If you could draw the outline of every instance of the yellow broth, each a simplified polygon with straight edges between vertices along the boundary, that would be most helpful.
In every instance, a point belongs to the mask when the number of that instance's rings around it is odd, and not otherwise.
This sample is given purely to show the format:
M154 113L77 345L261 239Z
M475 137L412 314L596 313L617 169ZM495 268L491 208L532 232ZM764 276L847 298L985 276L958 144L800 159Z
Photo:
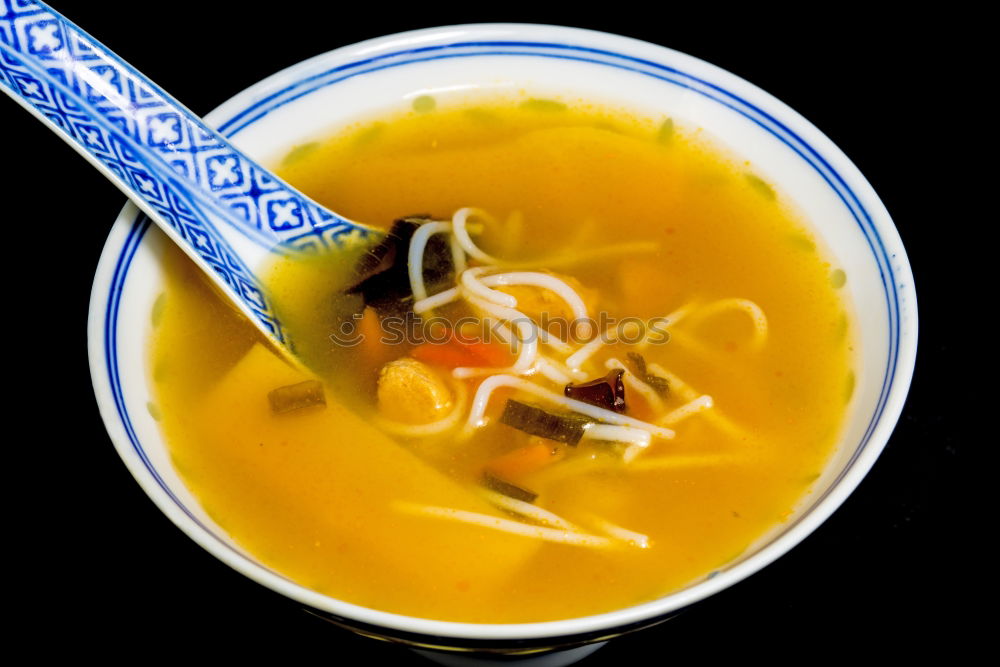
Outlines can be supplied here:
M414 440L388 437L373 425L378 365L364 349L334 345L328 335L354 302L335 296L352 278L345 258L278 263L269 273L269 286L302 359L327 384L327 406L276 416L269 412L266 392L302 378L264 349L252 327L222 303L198 272L175 250L166 251L167 290L158 310L150 354L155 404L176 468L212 518L255 558L303 585L348 602L412 616L467 622L531 622L577 617L645 602L690 584L739 557L753 543L793 514L830 457L854 386L848 308L838 290L843 278L796 212L753 169L690 130L666 121L588 105L501 101L426 111L426 106L354 125L323 143L293 149L278 171L304 192L350 218L385 228L394 218L422 212L446 220L461 206L478 206L496 216L476 241L494 255L523 262L571 250L587 251L623 242L653 242L660 248L557 267L596 296L597 308L617 318L662 316L682 306L735 297L753 300L767 314L768 340L758 351L748 344L752 329L744 315L731 312L679 322L670 342L644 349L646 361L659 363L700 393L710 394L725 424L698 414L677 424L674 440L657 440L631 465L598 444L581 445L564 460L526 478L542 506L568 518L593 515L650 536L651 548L594 549L550 543L398 511L396 500L502 515L473 493L485 462L526 443L528 436L495 422L503 397L490 401L492 421L466 443L448 437ZM613 344L598 355L624 358L627 348ZM666 403L671 409L685 404L675 387Z

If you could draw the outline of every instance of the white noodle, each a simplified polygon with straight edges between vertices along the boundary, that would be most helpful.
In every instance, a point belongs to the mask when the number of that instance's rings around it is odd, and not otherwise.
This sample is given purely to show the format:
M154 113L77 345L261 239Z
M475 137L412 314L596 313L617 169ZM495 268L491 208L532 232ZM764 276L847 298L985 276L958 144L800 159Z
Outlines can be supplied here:
M482 279L483 284L491 287L502 286L519 286L524 285L537 287L551 291L560 297L570 308L575 319L584 320L588 318L587 310L582 298L565 282L553 276L539 272L508 272L487 276Z
M651 433L643 429L627 426L603 424L590 424L585 428L583 438L586 439L625 443L637 445L644 447L649 445L651 440Z
M521 378L502 374L489 377L481 383L475 395L466 425L462 432L462 437L468 437L475 428L482 425L486 407L493 391L500 387L511 387L534 395L575 412L612 424L622 426L630 426L648 431L653 435L667 439L674 438L674 432L670 429L658 426L560 395Z
M623 378L624 383L631 389L642 396L649 404L653 411L658 414L663 411L663 402L660 396L653 387L641 380L630 371L621 361L616 358L609 358L605 363L606 368L611 369L621 369L625 371Z
M433 234L451 230L451 225L444 222L429 222L419 225L411 237L408 254L408 272L412 294L417 301L428 297L423 278L423 257L429 237Z
M507 262L489 255L476 246L469 235L468 217L480 217L492 221L488 213L480 209L467 207L457 210L452 219L454 238L458 245L469 255L483 263L511 268L533 268L539 266L555 267L573 265L615 255L627 255L658 252L660 245L655 242L635 242L625 243L538 259L530 262Z
M745 430L730 420L727 416L717 409L703 412L704 419L720 430L735 438L746 440L751 436Z
M684 349L686 353L698 356L704 363L709 364L731 375L740 373L747 366L738 357L734 358L728 355L720 354L720 350L702 342L683 329L676 329L671 332L671 342Z
M699 392L687 384L680 378L658 364L650 363L647 368L652 373L668 380L671 391L686 401L696 400L699 396ZM746 438L747 434L738 426L731 421L717 408L704 413L705 419L721 430L734 437L741 438Z
M650 445L651 436L649 432L639 429L623 426L617 426L601 424L591 424L586 429L583 437L589 439L628 443L628 445L622 453L622 460L626 463L630 463Z
M563 372L559 367L550 360L544 357L539 356L536 362L535 368L537 372L557 385L564 386L572 381L571 377Z
M564 355L568 355L575 350L572 346L546 330L540 327L538 329L540 337L542 343L550 347L557 352Z
M491 303L510 308L516 308L517 304L517 299L513 296L490 288L486 286L485 282L480 280L479 276L489 269L486 267L469 268L460 274L460 283L464 289L478 297Z
M500 493L484 489L483 494L490 503L500 508L514 513L536 522L546 524L554 528L577 532L581 532L579 528L555 514L530 503L522 501Z
M617 336L614 334L614 330L609 328L603 336L598 336L584 345L578 350L566 359L567 366L572 369L577 370L604 345L616 342Z
M670 426L675 424L699 412L713 408L714 403L711 395L703 395L695 399L674 410L660 419L657 423Z
M462 286L461 291L464 298L471 304L500 321L509 322L515 326L520 346L518 360L510 367L505 369L490 368L489 373L506 372L521 374L530 372L534 365L538 352L538 335L537 328L531 320L518 311L491 303L468 292ZM453 376L457 378L465 378L483 374L483 369L461 367L453 369Z
M576 532L526 524L515 521L458 509L397 502L395 508L407 513L452 520L477 525L483 527L536 539L570 545L597 548L608 548L615 545L610 539Z
M493 257L478 248L471 239L467 230L468 218L474 216L492 220L489 214L482 210L469 207L459 209L453 216L452 221L454 237L461 248L470 256L484 263L494 265L501 263L499 259Z
M682 306L663 317L657 318L658 326L652 328L655 330L649 334L636 344L636 348L640 351L645 350L652 342L653 336L662 336L669 326L673 326L690 314L694 307L694 303L689 303Z
M505 286L520 286L524 285L542 288L553 292L568 305L573 316L573 321L568 324L578 326L577 336L588 339L592 332L589 316L583 299L566 282L548 274L537 272L507 272L484 277L481 282L488 287ZM563 342L561 352L568 354L573 349ZM546 330L543 342L550 343ZM553 339L552 346L556 346Z
M525 219L523 213L519 210L512 210L508 216L504 224L504 233L501 242L505 255L513 254L521 247L523 240L523 234L525 230Z
M452 232L449 239L449 244L452 257L455 275L461 274L467 267L466 254L458 240L457 236Z
M542 343L547 345L557 351L561 351L565 348L572 350L571 346L561 341L538 327L536 331ZM489 330L494 333L505 343L509 344L514 336L509 326L503 325L498 328ZM550 359L552 363L557 364L560 369L564 372L570 372L565 367L555 361ZM585 378L586 374L579 374Z
M642 550L650 547L650 540L648 536L625 528L611 522L595 515L588 514L584 518L584 523L607 535L623 541Z
M447 416L437 421L426 424L414 425L393 421L378 416L373 419L377 426L396 435L414 438L426 437L440 434L449 431L458 425L468 405L468 390L463 382L453 382L453 386L455 393L454 406Z
M577 381L582 381L587 380L589 376L581 370L577 369L572 369L557 360L549 358L546 358L548 362L562 373Z
M627 447L622 454L622 459L624 463L631 464L638 455L645 451L646 447L636 444L634 444Z
M728 298L715 301L704 306L694 313L693 317L700 321L726 310L737 310L745 313L752 321L754 328L754 333L750 345L755 348L761 347L766 340L768 331L767 319L762 309L753 301L741 298Z
M453 287L436 294L419 300L414 303L413 308L414 314L420 314L424 312L432 310L457 300L460 296L458 287Z
M499 373L514 372L512 367L503 368L491 367L458 367L452 370L452 376L457 379L465 379L490 376ZM559 372L559 368L550 360L543 361L540 357L533 367L521 374L530 376L536 372L551 379L551 374ZM515 336L509 326L503 325L491 330L505 344L509 345ZM487 318L486 324L490 323Z

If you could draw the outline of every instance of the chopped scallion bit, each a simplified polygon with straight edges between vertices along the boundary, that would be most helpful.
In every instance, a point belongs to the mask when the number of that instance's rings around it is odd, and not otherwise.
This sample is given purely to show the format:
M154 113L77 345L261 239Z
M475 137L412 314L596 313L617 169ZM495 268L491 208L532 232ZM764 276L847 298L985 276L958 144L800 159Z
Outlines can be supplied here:
M631 369L637 378L649 386L661 397L666 397L669 392L669 383L667 379L648 372L646 361L641 354L634 352L628 352L627 357L630 363Z
M326 402L322 383L317 380L307 380L296 384L280 387L268 393L268 398L272 411L276 414L282 414L309 407L320 405L325 406Z

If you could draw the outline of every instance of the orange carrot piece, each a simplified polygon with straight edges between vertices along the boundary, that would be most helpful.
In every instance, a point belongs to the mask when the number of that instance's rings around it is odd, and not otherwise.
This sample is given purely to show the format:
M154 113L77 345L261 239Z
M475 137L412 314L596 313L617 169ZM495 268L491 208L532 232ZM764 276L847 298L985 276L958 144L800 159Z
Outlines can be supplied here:
M446 342L425 342L413 349L412 356L418 360L448 367L471 366L504 367L511 364L513 360L510 352L506 350L502 344L485 342L480 340L464 340L455 335L455 331L450 331Z
M411 357L424 362L453 368L463 366L477 366L481 364L480 358L461 346L453 345L450 341L446 343L423 343L414 348L411 353Z
M506 345L502 343L494 343L479 341L469 344L461 343L459 340L459 344L466 345L468 349L482 360L481 365L492 367L501 367L510 365L514 362L513 355Z
M358 324L358 331L363 338L359 348L359 353L363 355L370 365L379 365L399 355L396 351L382 341L383 335L380 318L374 309L366 306Z
M493 460L486 465L486 469L498 477L509 480L516 480L562 459L565 455L565 448L553 442L535 437L529 445L509 452Z
M379 317L374 309L370 306L366 306L362 314L361 320L359 325L360 333L364 335L366 342L370 343L379 342L381 335L381 329Z

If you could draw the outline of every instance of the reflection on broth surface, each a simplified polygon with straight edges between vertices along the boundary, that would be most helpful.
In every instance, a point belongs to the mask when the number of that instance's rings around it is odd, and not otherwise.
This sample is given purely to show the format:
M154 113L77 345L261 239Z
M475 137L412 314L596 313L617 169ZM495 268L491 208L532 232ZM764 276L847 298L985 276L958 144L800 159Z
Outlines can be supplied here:
M765 179L685 126L590 105L526 98L447 107L427 103L348 128L325 142L296 147L282 160L281 175L320 202L354 219L387 228L405 216L375 255L346 254L276 263L268 281L299 354L323 385L284 364L225 306L179 253L167 250L168 286L150 350L158 413L177 468L210 515L255 558L306 586L352 603L413 616L472 622L527 622L576 617L641 603L695 582L730 562L791 515L829 459L854 386L848 307L837 291L846 276L827 261L803 222Z

